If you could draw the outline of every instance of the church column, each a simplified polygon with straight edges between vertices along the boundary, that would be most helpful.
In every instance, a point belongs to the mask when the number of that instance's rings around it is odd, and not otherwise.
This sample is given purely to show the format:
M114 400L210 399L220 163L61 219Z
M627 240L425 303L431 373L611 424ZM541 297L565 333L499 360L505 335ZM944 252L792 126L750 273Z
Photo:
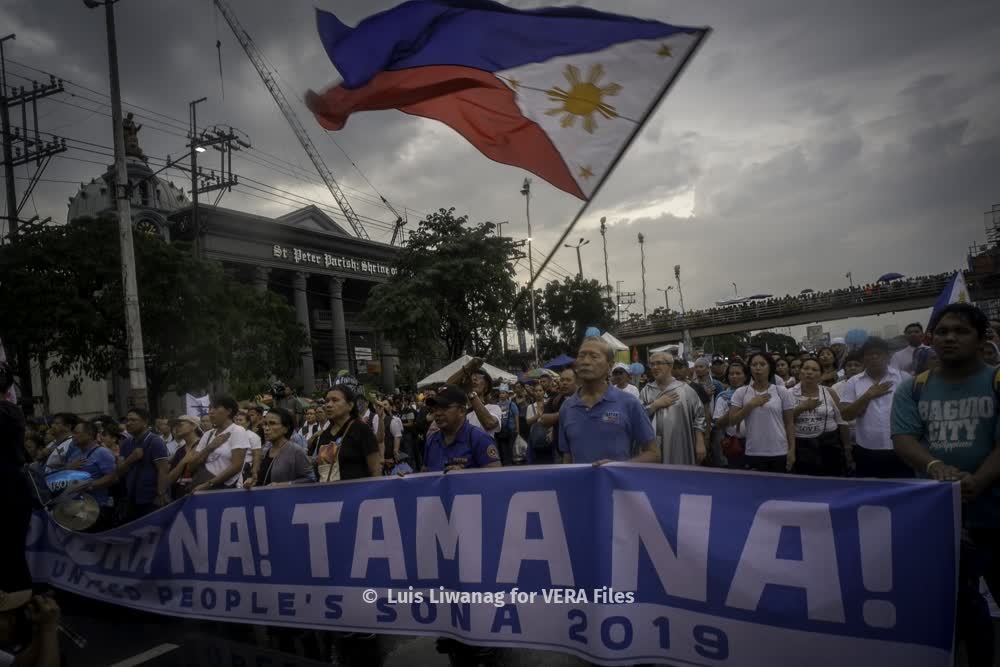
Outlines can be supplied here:
M254 272L254 285L257 290L261 292L266 292L268 289L270 269L265 267L255 267Z
M395 389L395 366L397 354L383 334L379 333L380 346L381 372L382 385L385 391L390 392Z
M332 329L334 369L334 374L341 370L350 370L349 363L347 336L342 294L343 286L343 279L334 277L329 279L331 316L332 320Z
M307 337L306 346L302 349L301 370L301 379L304 395L311 395L315 387L314 368L311 337L307 293L307 273L297 272L294 275L294 297L297 319L304 329Z

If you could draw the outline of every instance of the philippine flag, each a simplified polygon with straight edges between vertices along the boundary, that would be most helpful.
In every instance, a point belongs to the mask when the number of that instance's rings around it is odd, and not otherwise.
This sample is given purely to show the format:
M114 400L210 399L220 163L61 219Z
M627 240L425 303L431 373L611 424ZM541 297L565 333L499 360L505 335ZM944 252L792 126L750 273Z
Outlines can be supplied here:
M325 49L344 81L321 94L309 92L305 101L322 126L332 131L343 128L350 114L358 111L393 109L440 121L452 127L490 159L525 169L581 199L588 199L615 165L620 156L710 29L679 26L574 7L519 10L488 0L413 0L362 20L355 29L346 26L332 14L318 9L318 30Z
M928 326L928 330L932 330L940 316L940 311L950 304L957 303L972 303L968 288L964 279L964 272L958 271L949 282L935 303Z

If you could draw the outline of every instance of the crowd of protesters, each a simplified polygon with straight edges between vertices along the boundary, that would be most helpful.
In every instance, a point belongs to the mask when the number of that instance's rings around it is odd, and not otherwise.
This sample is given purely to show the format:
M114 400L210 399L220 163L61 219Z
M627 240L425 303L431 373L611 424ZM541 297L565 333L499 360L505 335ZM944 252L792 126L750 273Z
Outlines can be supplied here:
M958 637L966 642L971 666L992 664L992 636L986 608L975 582L981 577L1000 595L1000 565L991 557L999 546L1000 454L993 446L1000 436L997 334L1000 326L968 304L953 304L942 311L932 332L925 333L919 323L906 326L907 347L890 356L889 344L876 337L851 350L839 339L816 352L780 354L751 350L741 355L701 357L691 363L668 351L653 352L639 374L634 365L615 364L613 350L605 339L590 336L581 343L574 363L559 372L538 370L533 379L509 384L495 381L475 358L443 384L389 397L369 394L350 376L332 386L315 405L240 403L230 396L213 396L206 416L153 420L145 409L133 408L121 423L106 417L85 421L70 413L55 414L48 422L25 420L23 458L51 470L72 469L90 473L89 491L102 508L93 532L137 519L192 492L351 480L388 475L521 465L626 462L713 467L830 477L923 478L961 482L964 528Z

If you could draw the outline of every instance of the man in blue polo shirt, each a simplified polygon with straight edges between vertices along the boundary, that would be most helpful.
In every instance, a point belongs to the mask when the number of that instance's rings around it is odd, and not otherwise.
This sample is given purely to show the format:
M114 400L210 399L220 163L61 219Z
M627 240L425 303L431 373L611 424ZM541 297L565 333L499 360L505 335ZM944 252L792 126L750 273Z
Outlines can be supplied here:
M597 465L613 461L623 461L660 463L660 449L649 418L639 400L635 397L609 384L608 379L613 359L613 350L608 342L599 337L588 337L583 342L579 350L575 367L579 388L575 394L563 402L559 412L558 443L564 463L590 463Z
M468 468L500 467L501 463L498 449L492 437L481 429L470 424L466 418L468 402L468 397L463 390L453 385L445 385L438 388L436 395L430 397L425 401L432 413L434 421L440 430L435 433L427 440L424 471L446 471Z
M85 490L93 497L100 507L100 515L98 521L86 532L100 532L111 528L113 519L113 506L108 489L117 481L115 455L98 442L97 424L92 421L80 421L73 430L73 439L82 454L70 463L66 468L84 471L91 475L92 479Z

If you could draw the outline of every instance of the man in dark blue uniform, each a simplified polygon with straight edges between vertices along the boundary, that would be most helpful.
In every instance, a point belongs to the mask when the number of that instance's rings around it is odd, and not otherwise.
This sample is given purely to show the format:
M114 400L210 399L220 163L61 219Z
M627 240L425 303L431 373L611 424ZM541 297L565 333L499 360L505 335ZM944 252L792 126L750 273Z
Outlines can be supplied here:
M497 446L493 438L483 430L468 423L466 418L468 402L468 396L463 390L453 385L443 385L437 389L436 395L427 399L426 404L430 408L435 422L440 430L428 438L423 471L446 471L458 469L500 467L501 462Z

